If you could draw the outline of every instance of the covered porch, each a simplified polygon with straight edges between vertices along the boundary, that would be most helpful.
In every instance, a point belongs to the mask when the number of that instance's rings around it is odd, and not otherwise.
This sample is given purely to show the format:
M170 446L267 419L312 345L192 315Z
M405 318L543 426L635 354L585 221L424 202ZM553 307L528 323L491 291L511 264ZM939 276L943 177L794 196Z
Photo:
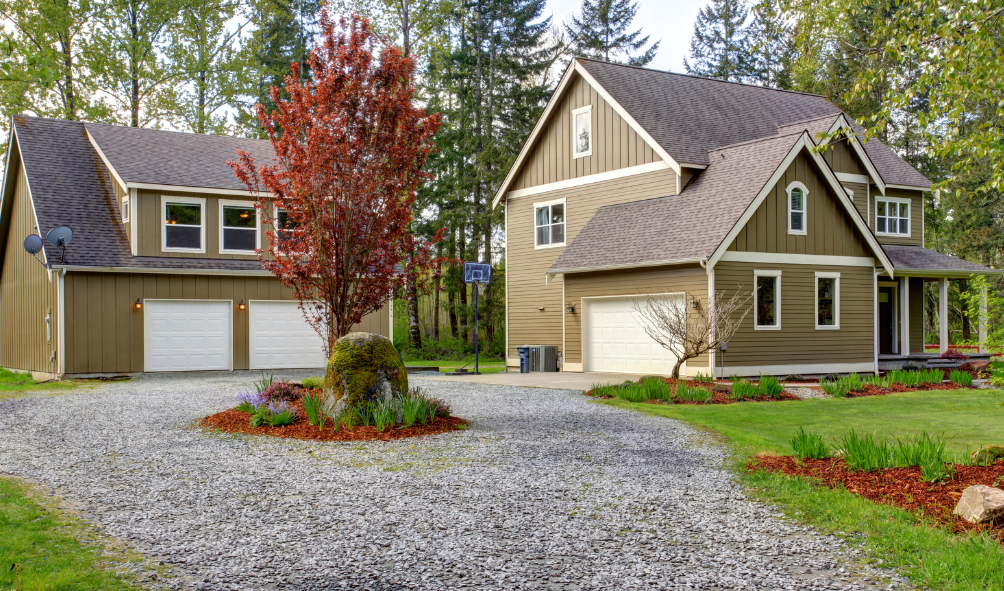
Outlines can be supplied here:
M950 348L949 313L949 281L966 281L974 275L999 275L999 271L917 246L882 245L894 266L894 277L889 277L888 273L879 273L876 277L875 320L875 349L877 367L881 370L897 369L907 365L926 366ZM936 284L937 302L936 308L938 343L937 349L925 348L924 297L925 285ZM975 319L977 340L979 344L978 352L965 351L970 358L989 358L991 354L984 349L987 328L985 303Z

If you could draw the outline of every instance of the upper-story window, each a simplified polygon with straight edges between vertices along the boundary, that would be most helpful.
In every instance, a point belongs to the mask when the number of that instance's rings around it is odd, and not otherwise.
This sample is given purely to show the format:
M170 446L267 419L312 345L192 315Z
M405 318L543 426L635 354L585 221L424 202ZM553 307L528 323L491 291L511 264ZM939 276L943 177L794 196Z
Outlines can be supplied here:
M204 252L205 248L205 199L189 198L185 197L163 196L162 201L163 241L163 250L193 251Z
M573 157L576 158L587 156L591 154L592 150L591 114L591 106L586 106L572 111L573 123Z
M129 212L130 205L130 201L128 196L124 196L122 202L122 222L130 222L130 210Z
M565 244L565 200L535 204L535 248L561 246Z
M793 234L802 235L806 234L806 199L808 192L805 186L801 183L796 181L790 184L786 190L787 194L789 209L789 234Z
M220 200L221 212L221 252L253 254L258 244L258 231L257 212L254 204L246 202Z
M276 236L278 244L278 249L281 253L283 249L283 244L292 245L292 242L302 236L299 232L299 223L290 216L286 210L280 208L276 208L275 213Z
M885 197L876 200L876 233L880 234L900 236L910 236L910 199L905 199Z

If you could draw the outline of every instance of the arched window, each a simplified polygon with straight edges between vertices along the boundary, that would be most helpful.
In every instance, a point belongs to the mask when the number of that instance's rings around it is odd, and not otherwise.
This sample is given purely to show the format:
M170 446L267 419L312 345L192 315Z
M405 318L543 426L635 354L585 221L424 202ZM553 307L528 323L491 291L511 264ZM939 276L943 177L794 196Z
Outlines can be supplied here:
M788 197L789 225L789 234L803 235L806 234L806 205L808 192L805 186L801 183L796 181L790 184L786 190Z

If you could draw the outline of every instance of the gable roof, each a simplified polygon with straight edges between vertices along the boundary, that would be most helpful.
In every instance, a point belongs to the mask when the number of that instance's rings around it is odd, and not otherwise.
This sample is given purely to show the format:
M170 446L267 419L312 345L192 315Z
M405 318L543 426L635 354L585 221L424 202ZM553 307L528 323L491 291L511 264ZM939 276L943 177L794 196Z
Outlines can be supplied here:
M927 249L920 246L906 245L884 245L884 249L895 266L896 272L904 275L922 274L926 272L935 272L941 274L956 274L960 276L967 277L974 273L979 274L1000 274L1004 272L983 266L945 254Z
M83 123L84 127L113 173L129 188L147 185L205 188L247 192L246 186L237 178L227 162L237 159L237 149L249 152L258 164L270 163L274 156L271 143L267 140L150 129L91 123Z
M74 231L73 239L66 248L65 265L59 263L61 250L44 242L46 259L55 267L148 268L201 270L262 271L258 260L236 259L225 260L172 257L132 257L125 229L119 222L118 207L112 184L112 175L89 140L84 124L79 122L19 116L13 119L11 136L27 178L40 232L43 236L52 228L68 224ZM12 195L12 183L8 180L2 198L4 211ZM4 236L10 221L8 215L1 220Z
M883 266L889 269L892 265L822 158L810 149L815 145L806 130L802 132L746 142L711 151L708 167L690 183L680 195L611 206L600 208L553 264L547 273L558 273L644 266L708 260L710 266L715 262L797 154L807 149L850 218Z

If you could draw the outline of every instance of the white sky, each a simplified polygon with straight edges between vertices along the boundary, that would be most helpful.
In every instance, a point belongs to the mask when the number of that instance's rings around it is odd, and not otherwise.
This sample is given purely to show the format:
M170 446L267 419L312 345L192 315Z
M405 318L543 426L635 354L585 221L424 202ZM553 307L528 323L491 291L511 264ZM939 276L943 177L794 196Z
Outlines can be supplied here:
M695 19L699 9L706 4L708 0L637 0L639 9L631 30L642 29L643 35L651 34L650 42L661 38L660 50L649 67L683 73L683 60L688 54ZM582 0L548 0L548 8L552 11L554 24L566 22L571 14L578 11Z

